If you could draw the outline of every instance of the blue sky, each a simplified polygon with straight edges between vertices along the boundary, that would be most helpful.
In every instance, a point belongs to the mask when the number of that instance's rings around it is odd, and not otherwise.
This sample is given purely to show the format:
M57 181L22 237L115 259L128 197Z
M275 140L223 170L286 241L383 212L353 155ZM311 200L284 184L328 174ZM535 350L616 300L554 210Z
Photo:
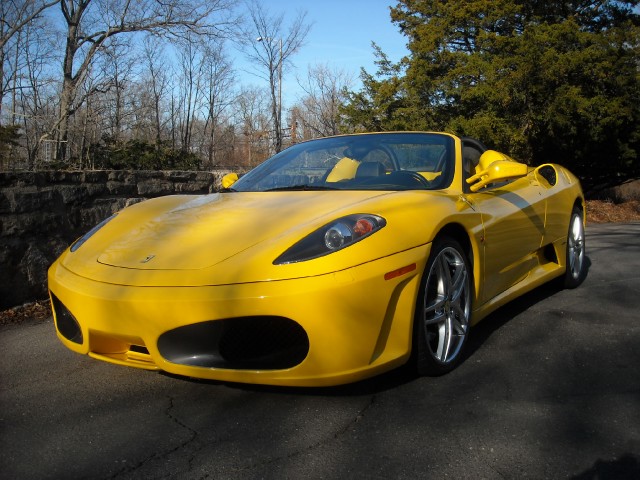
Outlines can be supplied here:
M308 65L322 64L351 73L356 81L354 88L358 88L360 68L364 67L369 73L375 73L374 57L371 45L372 41L379 45L392 61L397 61L407 54L405 37L399 33L398 27L390 22L389 8L398 2L386 0L264 0L264 4L271 13L285 12L285 21L293 19L299 10L307 11L307 22L312 24L305 46L291 59L296 69L285 72L283 86L284 105L289 107L302 93L295 76L305 77ZM266 86L265 82L256 77L240 73L242 83Z

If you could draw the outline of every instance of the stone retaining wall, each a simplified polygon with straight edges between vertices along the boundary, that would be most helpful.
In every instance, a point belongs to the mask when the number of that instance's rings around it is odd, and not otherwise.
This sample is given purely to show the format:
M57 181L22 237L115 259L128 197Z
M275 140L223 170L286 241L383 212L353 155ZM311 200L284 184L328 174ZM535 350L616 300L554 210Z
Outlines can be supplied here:
M204 194L217 191L221 177L229 171L206 172L156 171L92 171L78 172L49 171L45 172L0 172L0 310L46 297L47 268L70 243L106 217L130 204L154 197L173 194Z

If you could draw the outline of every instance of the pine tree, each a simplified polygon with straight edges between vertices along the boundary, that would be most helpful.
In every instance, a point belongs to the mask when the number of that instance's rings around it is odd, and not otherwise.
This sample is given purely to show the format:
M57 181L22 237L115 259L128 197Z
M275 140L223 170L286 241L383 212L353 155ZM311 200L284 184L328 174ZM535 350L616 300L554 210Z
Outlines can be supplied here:
M613 183L640 174L640 16L637 12L638 2L600 1L463 0L452 2L445 0L401 0L391 11L391 19L407 37L410 54L397 65L390 64L378 49L376 54L382 67L375 77L363 71L363 90L352 95L344 111L351 123L375 130L404 129L444 130L463 135L475 136L494 148L508 152L521 160L535 164L553 162L564 164L580 175L587 187L604 183Z

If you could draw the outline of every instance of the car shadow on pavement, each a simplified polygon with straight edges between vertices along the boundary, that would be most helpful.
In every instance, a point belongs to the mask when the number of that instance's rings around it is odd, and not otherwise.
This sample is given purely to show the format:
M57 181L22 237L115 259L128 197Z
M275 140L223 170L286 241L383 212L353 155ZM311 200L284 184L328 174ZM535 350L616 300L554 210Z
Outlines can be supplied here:
M364 396L379 393L402 385L415 380L417 376L407 364L395 369L365 380L343 385L322 387L303 387L250 384L237 383L203 379L184 377L162 371L158 374L182 381L208 385L221 385L235 389L254 392L318 396Z
M640 461L637 456L627 453L617 459L610 461L597 460L591 468L570 478L573 480L637 480L640 476Z
M462 359L463 363L476 352L491 336L495 332L512 319L539 303L555 295L564 290L562 283L562 276L542 285L527 293L513 300L492 313L475 326L473 328ZM585 259L586 276L584 280L587 280L592 263L588 255Z

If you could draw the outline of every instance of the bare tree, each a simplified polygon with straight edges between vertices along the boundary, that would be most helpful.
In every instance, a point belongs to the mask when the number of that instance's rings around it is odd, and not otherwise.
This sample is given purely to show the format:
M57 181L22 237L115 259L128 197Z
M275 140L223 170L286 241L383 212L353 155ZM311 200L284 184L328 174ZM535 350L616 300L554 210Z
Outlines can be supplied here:
M104 75L99 76L109 79L110 84L108 90L104 93L107 118L105 118L106 127L114 142L119 142L125 131L130 128L130 119L134 112L132 103L128 98L131 94L131 87L134 81L135 67L138 61L135 55L130 55L130 45L123 43L113 42L105 49L103 58L104 66Z
M179 51L180 85L179 99L180 111L179 123L181 148L183 152L187 152L191 145L191 141L196 115L200 107L201 99L201 93L200 84L202 80L202 76L203 62L201 52L194 41L188 40L183 42Z
M221 17L228 14L232 2L228 0L167 0L162 2L155 0L140 0L133 2L129 0L61 0L60 4L63 17L66 23L66 43L63 64L63 80L61 93L59 127L59 139L62 145L67 141L70 119L78 108L93 91L85 89L83 93L78 89L85 79L97 57L103 53L113 37L136 32L148 32L160 35L168 34L180 36L189 33L205 33L216 36L223 34L231 19ZM65 158L65 148L59 148L58 153L61 159ZM213 21L213 14L220 17Z
M55 120L55 107L57 103L57 84L50 75L55 57L55 44L52 40L46 20L43 15L36 15L26 22L10 38L6 37L2 53L2 100L7 108L2 110L0 121L10 125L20 125L20 136L19 145L10 145L11 154L7 157L13 168L25 166L31 169L35 167L38 161L39 145L38 139ZM8 4L3 4L0 8L7 8Z
M247 6L250 20L241 33L240 42L249 60L263 68L263 72L255 73L260 77L268 81L270 90L271 104L271 113L274 137L273 146L276 153L282 149L282 94L281 96L283 70L290 64L291 57L302 47L311 26L305 23L306 12L299 12L292 22L287 26L284 23L284 14L272 15L257 0L253 0Z
M252 167L256 165L267 157L269 152L265 140L268 140L269 120L269 107L264 100L265 98L264 91L260 89L251 87L242 89L236 99L235 106L235 111L237 118L236 122L244 140L244 145L240 148L242 157L237 163L246 166Z
M8 48L11 42L24 28L35 20L41 17L42 13L48 8L58 3L61 0L2 0L0 3L0 120L1 118L3 101L5 96L10 88L12 75L5 77L5 64L8 54Z
M204 133L208 134L207 157L209 167L215 166L217 162L215 158L216 148L216 134L220 126L222 113L229 107L232 99L231 89L234 78L232 66L225 54L223 43L205 44L204 53L204 77L202 86L206 111L206 118L204 126Z
M300 103L292 112L292 137L300 136L304 139L340 134L339 108L347 99L347 92L351 87L354 80L352 76L343 70L332 69L327 65L319 64L308 68L306 80L298 82L306 95L301 99ZM303 131L301 135L295 130L299 128Z
M150 110L151 114L146 117L151 118L153 123L153 137L156 147L156 151L158 154L162 143L163 122L164 111L163 113L162 103L169 88L169 77L170 73L166 61L162 55L157 42L146 41L143 56L145 66L147 71L146 90L150 96L151 103ZM141 100L141 107L144 107L144 102ZM145 108L140 108L143 113Z

